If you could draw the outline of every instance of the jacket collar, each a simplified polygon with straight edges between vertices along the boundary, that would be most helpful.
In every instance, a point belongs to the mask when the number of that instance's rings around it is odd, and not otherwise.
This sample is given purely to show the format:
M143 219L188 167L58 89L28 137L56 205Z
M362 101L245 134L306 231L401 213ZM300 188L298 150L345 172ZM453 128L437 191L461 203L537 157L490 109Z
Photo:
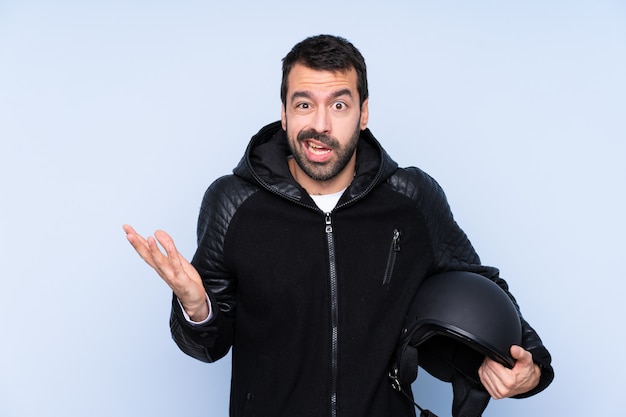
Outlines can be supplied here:
M310 200L304 189L294 180L289 170L287 162L290 151L285 131L282 129L281 122L277 121L265 126L250 140L244 156L232 173L252 182L256 183L270 191L295 201L305 202ZM398 167L371 133L369 129L365 129L361 133L357 149L356 176L340 200L339 204L346 203L365 195L377 185L386 180Z

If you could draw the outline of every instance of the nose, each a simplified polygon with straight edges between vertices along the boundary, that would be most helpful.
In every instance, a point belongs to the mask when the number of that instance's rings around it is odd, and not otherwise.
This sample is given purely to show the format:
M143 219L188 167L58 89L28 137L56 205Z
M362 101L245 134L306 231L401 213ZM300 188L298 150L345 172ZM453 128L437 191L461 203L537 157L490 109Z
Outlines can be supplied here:
M331 130L331 117L329 109L325 107L319 107L315 113L312 122L312 127L316 132L320 133L329 134Z

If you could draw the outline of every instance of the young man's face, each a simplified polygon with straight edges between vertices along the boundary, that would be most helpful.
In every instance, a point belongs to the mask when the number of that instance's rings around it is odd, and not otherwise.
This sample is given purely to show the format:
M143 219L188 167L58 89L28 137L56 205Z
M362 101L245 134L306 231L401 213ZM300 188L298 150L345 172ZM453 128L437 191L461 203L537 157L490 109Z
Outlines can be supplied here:
M288 74L286 101L281 113L282 127L287 133L289 144L298 167L311 181L328 182L339 178L344 174L354 175L355 151L361 129L366 129L368 118L368 105L367 100L360 106L357 85L357 75L354 69L344 72L335 72L314 70L297 63Z

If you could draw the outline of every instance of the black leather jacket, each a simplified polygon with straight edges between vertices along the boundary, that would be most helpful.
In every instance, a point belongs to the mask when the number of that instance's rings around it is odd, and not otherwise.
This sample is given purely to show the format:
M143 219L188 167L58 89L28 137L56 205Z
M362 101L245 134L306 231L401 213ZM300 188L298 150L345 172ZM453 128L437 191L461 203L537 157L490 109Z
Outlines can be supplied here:
M356 176L331 213L322 212L288 172L289 147L279 122L268 125L254 136L234 173L216 180L205 193L198 222L198 249L191 261L202 277L215 314L207 324L193 325L186 321L176 300L172 302L171 328L174 339L183 352L207 363L223 357L232 346L231 416L359 416L415 416L413 406L390 387L387 372L407 308L423 278L441 271L459 269L482 273L509 291L495 268L483 266L465 234L454 221L443 192L433 179L417 168L399 168L368 130L363 131L358 148ZM528 396L543 389L552 379L550 356L535 331L523 320L524 346L544 370L541 385Z

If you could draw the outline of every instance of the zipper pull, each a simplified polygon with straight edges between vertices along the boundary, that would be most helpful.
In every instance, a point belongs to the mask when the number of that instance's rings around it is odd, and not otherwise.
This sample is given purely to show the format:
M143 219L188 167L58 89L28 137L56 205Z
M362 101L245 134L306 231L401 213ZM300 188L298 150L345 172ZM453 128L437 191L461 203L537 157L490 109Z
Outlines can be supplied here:
M325 228L326 233L332 233L333 229L332 228L331 213L329 212L327 212L325 216L325 218L326 230Z
M392 247L394 252L399 252L400 250L400 240L401 234L399 230L397 229L395 229L393 234L392 243Z

